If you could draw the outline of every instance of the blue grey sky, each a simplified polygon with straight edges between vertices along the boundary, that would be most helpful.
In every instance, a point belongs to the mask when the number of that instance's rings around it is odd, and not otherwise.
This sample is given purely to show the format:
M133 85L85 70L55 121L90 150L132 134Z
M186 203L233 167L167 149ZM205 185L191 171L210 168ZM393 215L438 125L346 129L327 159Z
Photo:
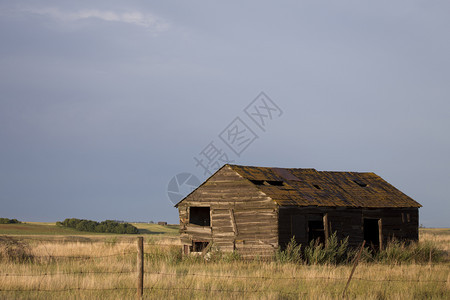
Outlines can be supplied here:
M89 1L44 1L0 1L0 216L29 221L53 221L74 217L98 220L159 221L178 222L177 211L167 197L168 182L175 175L184 172L192 173L202 181L207 178L193 160L212 141L237 164L374 172L423 205L420 211L420 224L435 227L449 227L450 196L450 33L450 1ZM237 116L259 136L239 157L224 145L218 136ZM242 111L262 90L284 111L282 115L271 120L263 132Z

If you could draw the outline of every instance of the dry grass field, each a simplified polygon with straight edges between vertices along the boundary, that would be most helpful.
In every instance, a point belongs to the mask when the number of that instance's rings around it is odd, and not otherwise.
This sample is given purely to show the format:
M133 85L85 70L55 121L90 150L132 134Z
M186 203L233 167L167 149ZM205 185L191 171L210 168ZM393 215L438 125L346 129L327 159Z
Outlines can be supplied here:
M0 269L0 299L136 299L137 274L136 269L136 237L111 235L0 235L1 254ZM153 299L208 299L212 298L227 299L341 299L352 265L313 265L286 263L275 261L244 261L233 255L216 255L207 261L199 257L181 258L177 237L170 233L144 234L145 269L144 286L144 298ZM344 298L353 299L450 299L450 263L448 257L450 241L450 229L422 229L420 233L421 243L431 242L438 248L448 253L438 263L389 263L361 262L358 266Z

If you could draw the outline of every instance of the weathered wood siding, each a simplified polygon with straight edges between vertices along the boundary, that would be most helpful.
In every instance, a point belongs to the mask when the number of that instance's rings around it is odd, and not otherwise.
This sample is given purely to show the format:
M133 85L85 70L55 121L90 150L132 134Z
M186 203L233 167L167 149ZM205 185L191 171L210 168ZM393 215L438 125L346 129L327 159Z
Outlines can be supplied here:
M349 236L349 245L355 247L361 244L364 238L364 219L376 219L375 228L381 228L377 239L372 241L374 246L381 239L381 246L386 245L387 241L392 238L403 240L418 240L418 205L407 208L398 207L380 208L357 208L357 206L300 206L312 199L287 185L275 185L267 182L263 185L256 185L249 180L260 181L274 179L263 172L252 172L253 168L241 169L242 173L237 172L232 166L226 165L177 205L179 211L181 240L185 250L190 248L194 242L208 242L223 251L236 251L243 256L261 257L272 256L279 246L284 247L294 235L297 242L306 245L312 235L308 227L309 221L315 221L313 226L322 221L325 237L336 231L339 240ZM209 226L202 226L189 223L189 207L209 207L210 219ZM318 189L313 186L309 188L316 193L324 193L325 182L320 181L322 188ZM366 188L351 180L348 184L354 185L354 189ZM368 221L365 228L373 228L375 221ZM291 201L294 194L300 197L302 201ZM364 202L359 195L355 203ZM320 194L314 195L317 201L321 201ZM192 222L201 223L202 221L195 220ZM284 197L281 201L277 196ZM397 205L404 203L396 201ZM317 235L318 229L313 231ZM206 210L197 209L198 212Z
M277 209L274 207L269 207L250 210L236 210L235 215L237 227L237 233L235 243L236 250L243 256L254 256L258 255L262 257L272 256L278 247L278 218Z
M390 208L388 209L363 209L363 217L372 218L382 218L382 225L383 243L385 244L388 240L393 238L403 240L418 241L418 224L419 226L418 208Z
M178 205L180 220L180 230L181 240L184 245L191 246L193 241L210 241L222 251L231 251L235 250L243 256L265 256L272 255L278 246L278 216L276 203L252 184L229 167L225 166ZM189 210L190 206L205 206L210 207L211 225L207 227L189 224Z
M279 212L279 244L283 247L289 242L292 236L295 236L297 242L305 246L308 242L308 220L317 220L317 215L323 215L327 214L327 224L329 233L336 232L339 240L349 236L349 244L352 246L357 246L361 244L364 238L364 218L381 219L382 227L382 244L385 245L388 240L393 238L412 241L418 240L418 208L383 208L375 209L323 207L280 207Z

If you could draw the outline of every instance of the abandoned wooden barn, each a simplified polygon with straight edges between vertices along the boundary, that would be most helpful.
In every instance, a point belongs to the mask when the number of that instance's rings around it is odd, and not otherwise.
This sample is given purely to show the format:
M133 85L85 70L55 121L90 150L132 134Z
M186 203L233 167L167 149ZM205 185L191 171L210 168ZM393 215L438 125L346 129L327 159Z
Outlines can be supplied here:
M371 247L380 248L391 238L410 241L418 239L418 208L422 206L374 173L318 171L314 169L293 169L243 166L226 164L195 190L174 206L179 209L181 242L184 246L184 253L201 252L211 243L223 251L236 251L244 256L271 256L277 249L285 247L293 236L303 246L315 238L323 241L334 231L340 239L349 236L349 246L359 246L364 239Z

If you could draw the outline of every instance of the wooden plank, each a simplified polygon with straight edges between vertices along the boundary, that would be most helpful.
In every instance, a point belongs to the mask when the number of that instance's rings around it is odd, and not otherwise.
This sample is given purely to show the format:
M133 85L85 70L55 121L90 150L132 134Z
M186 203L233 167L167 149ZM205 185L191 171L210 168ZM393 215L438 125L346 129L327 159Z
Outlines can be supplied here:
M235 218L234 214L234 210L232 209L229 210L230 216L230 217L233 228L234 235L236 236L238 235L238 231Z
M381 251L383 248L383 233L382 220L381 217L378 221L379 240L379 245Z
M328 213L324 213L326 214L323 214L323 223L324 231L325 241L326 243L329 238L329 234L330 236L329 230Z

